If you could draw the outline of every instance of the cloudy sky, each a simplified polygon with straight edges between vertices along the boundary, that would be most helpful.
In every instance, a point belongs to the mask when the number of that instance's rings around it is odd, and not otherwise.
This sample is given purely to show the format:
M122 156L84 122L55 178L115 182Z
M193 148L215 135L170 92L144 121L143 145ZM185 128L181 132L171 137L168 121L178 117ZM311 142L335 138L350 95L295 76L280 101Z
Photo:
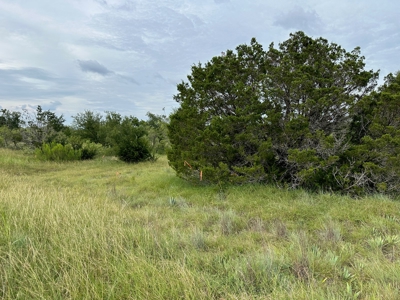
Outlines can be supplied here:
M239 0L0 0L0 107L12 110L40 106L63 115L70 120L76 113L88 110L99 112L112 111L145 119L146 112L150 111L157 114L170 113L177 105L172 98L176 91L176 84L185 79L194 63L205 62L224 51L249 42L253 36L266 48L272 41L276 44L289 39L289 33L301 30L313 37L323 37L342 46L349 51L358 46L365 57L368 69L381 70L381 79L389 73L400 70L400 2L392 0L365 0L361 1L337 0L272 1L258 0L247 1Z

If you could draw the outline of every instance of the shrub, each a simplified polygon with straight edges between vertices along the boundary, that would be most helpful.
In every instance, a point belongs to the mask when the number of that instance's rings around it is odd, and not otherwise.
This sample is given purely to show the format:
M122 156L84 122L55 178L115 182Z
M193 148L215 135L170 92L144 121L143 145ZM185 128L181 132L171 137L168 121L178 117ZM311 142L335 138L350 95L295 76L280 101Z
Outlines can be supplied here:
M131 117L126 117L122 119L120 124L115 126L115 129L110 136L111 144L116 148L117 156L122 160L126 162L137 162L147 160L151 158L150 148L146 139L146 131L137 118Z
M43 144L42 147L36 149L35 152L36 157L41 160L58 161L70 161L77 160L81 159L81 150L75 150L70 144L64 145L57 143L53 142L49 144Z
M83 143L81 147L81 158L82 160L93 159L98 153L100 149L101 151L102 146L101 144L91 143L93 142L87 141Z
M12 147L16 149L19 142L22 142L22 137L21 130L19 129L11 129L5 126L1 126L0 129L0 145L6 147Z

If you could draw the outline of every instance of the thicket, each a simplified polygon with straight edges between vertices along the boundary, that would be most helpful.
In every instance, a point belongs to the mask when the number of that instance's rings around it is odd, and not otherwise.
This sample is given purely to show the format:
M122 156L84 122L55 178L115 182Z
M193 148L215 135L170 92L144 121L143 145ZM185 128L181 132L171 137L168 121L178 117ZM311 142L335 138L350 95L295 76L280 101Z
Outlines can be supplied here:
M64 145L55 142L44 144L35 150L35 155L39 160L60 161L70 161L77 160L81 159L82 155L81 150L75 150L70 144Z
M64 124L65 120L63 116L57 116L55 113L48 110L43 110L41 106L37 106L36 110L32 112L25 109L21 112L12 112L6 109L0 109L0 144L4 147L17 149L25 147L30 148L39 148L44 144L54 142L64 143L67 137L64 132L67 128Z
M272 43L266 51L254 38L249 45L239 45L235 51L229 50L223 55L215 57L205 64L194 65L187 81L177 85L178 93L174 98L181 106L170 116L169 133L171 148L168 154L169 163L179 176L195 182L270 183L291 187L300 187L312 190L333 190L357 195L369 192L379 192L393 194L400 192L400 110L399 74L388 76L383 86L376 90L378 72L365 69L364 58L357 47L349 53L340 46L321 38L314 39L298 31L276 49Z
M164 154L168 146L167 129L166 125L168 121L167 116L148 113L147 115L149 119L146 121L140 121L134 117L124 117L117 113L113 112L106 112L105 116L89 111L75 115L73 125L72 123L73 134L78 141L86 139L92 142L101 144L107 149L108 153L116 155L122 160L128 162L134 162L155 159L157 154Z
M54 141L50 143L45 143L40 147L35 148L35 155L39 160L58 161L63 161L84 160L93 159L97 154L101 152L102 145L93 143L89 141L81 142L78 147L76 144L72 145L71 143L63 144L58 143Z
M164 154L169 145L167 135L167 126L168 118L163 115L147 114L149 119L145 121L140 121L133 116L124 117L114 112L105 112L105 115L87 110L74 116L74 120L71 126L64 125L65 120L63 116L57 116L54 112L43 110L39 105L35 112L24 110L20 112L12 112L6 109L0 110L0 143L3 147L16 149L27 148L35 149L36 157L43 160L62 160L91 159L100 154L117 156L125 162L136 162L151 159L156 159L157 154Z

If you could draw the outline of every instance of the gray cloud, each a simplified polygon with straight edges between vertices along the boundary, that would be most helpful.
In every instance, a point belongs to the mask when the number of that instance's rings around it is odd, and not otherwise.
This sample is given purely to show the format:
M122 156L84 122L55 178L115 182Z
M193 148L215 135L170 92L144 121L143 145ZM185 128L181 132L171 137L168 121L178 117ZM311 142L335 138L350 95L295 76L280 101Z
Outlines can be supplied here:
M389 72L396 72L399 65L398 46L400 42L398 15L399 4L392 0L373 1L365 0L362 5L347 0L305 1L282 0L277 2L261 0L246 1L232 0L90 0L50 1L40 0L32 1L16 0L0 2L0 104L6 108L15 105L47 105L61 113L73 115L86 109L99 111L112 110L144 118L147 111L162 113L161 108L166 107L167 113L177 106L171 96L176 93L176 84L185 79L193 64L204 63L227 49L235 49L236 45L248 43L253 36L266 47L271 42L281 42L287 39L291 31L302 30L317 37L321 36L350 50L359 45L369 68L383 70L382 77ZM292 3L302 3L296 6Z
M45 108L59 113L66 114L66 107L77 108L77 100L70 104L66 102L66 98L68 101L84 97L87 92L84 87L88 84L86 80L76 80L73 78L61 78L41 68L36 68L31 67L27 68L0 69L0 101L3 107L8 109L20 111L21 109L28 108L32 109L39 105Z
M80 69L84 72L90 72L99 74L105 76L111 74L115 73L114 72L109 70L104 66L95 60L88 60L84 61L82 60L78 60L78 65L79 63Z
M292 9L285 13L279 15L273 24L281 27L285 29L292 29L313 32L321 28L322 22L319 16L315 10L306 10L302 7L295 5Z
M16 97L21 98L28 98L39 91L40 91L41 95L59 94L60 90L55 90L54 87L62 85L62 80L61 80L45 70L40 68L27 67L29 68L9 69L0 69L0 97L8 98L12 98Z
M106 68L106 67L95 60L90 60L84 61L78 60L78 65L79 63L80 69L84 72L89 72L98 74L104 76L112 75L116 78L122 79L124 83L132 83L136 85L140 85L138 81L137 81L131 76L112 71Z
M55 79L54 75L44 69L40 68L31 67L28 67L24 68L3 69L0 69L0 74L11 76L19 76L26 77L34 79L45 80L50 81L55 80Z

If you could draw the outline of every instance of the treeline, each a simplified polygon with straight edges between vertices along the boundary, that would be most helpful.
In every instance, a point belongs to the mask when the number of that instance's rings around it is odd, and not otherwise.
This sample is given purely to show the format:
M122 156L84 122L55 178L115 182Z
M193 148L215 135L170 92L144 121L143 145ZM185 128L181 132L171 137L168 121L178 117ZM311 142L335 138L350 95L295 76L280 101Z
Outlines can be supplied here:
M142 121L132 116L122 116L115 112L106 112L102 114L87 110L74 116L71 126L66 125L63 115L59 116L48 110L44 110L38 105L36 111L32 113L25 109L21 112L4 109L0 109L0 146L15 149L21 149L25 148L34 149L37 157L44 160L78 160L91 159L98 155L114 155L126 162L135 162L155 159L157 154L165 154L169 144L167 134L167 128L168 118L164 115L158 115L147 112L147 121Z

